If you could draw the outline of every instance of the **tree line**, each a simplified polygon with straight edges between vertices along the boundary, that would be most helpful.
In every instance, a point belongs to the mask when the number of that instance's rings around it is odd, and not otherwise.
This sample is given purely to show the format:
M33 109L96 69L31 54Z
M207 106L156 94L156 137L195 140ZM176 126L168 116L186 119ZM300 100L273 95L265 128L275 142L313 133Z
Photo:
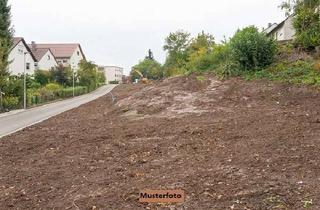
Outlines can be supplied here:
M163 48L167 53L166 59L163 65L158 62L153 58L147 57L132 68L131 76L133 80L140 77L134 70L138 69L146 78L153 79L160 79L171 76L196 72L205 72L209 71L221 76L238 75L244 72L255 72L263 69L273 63L276 57L279 47L278 43L272 37L268 37L265 33L259 31L257 27L253 26L249 26L236 32L229 40L224 39L221 43L217 43L213 35L202 31L195 37L191 37L191 33L181 30L169 34L165 41ZM307 51L313 51L320 46L320 11L319 0L289 0L282 3L280 7L286 11L287 15L293 15L293 25L296 31L295 38L293 42L294 47Z

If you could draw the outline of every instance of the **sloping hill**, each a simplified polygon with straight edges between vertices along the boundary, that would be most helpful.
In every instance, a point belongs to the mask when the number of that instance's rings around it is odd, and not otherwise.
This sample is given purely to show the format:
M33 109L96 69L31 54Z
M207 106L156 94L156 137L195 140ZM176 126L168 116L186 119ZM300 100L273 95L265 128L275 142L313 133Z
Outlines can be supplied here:
M320 204L318 196L320 192L319 178L320 170L320 92L314 88L283 85L265 81L254 81L246 82L240 79L221 81L207 74L207 77L177 77L149 85L121 85L113 91L118 101L113 104L109 95L41 123L11 136L1 139L0 144L0 205L8 209L53 209L238 209L301 209L307 206L316 210ZM178 205L169 205L141 204L137 201L139 192L144 189L185 189L187 196L186 202Z

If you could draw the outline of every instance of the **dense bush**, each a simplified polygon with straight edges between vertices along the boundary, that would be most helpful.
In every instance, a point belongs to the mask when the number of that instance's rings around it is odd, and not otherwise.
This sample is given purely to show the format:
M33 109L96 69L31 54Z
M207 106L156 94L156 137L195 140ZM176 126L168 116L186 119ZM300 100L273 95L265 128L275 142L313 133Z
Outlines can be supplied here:
M72 97L73 95L73 88L71 87L67 88L65 88L60 91L59 92L59 96L63 97L61 98ZM74 92L76 97L77 96L82 95L88 93L88 88L83 86L77 86L79 87L75 87Z
M221 45L217 45L213 46L209 52L200 51L198 56L193 57L195 58L190 57L190 60L187 66L188 66L188 72L191 73L195 73L193 72L199 73L207 71L211 71L219 74L220 76L226 69L226 65L225 64L232 62L231 57L231 53L230 48L228 44L219 44Z
M230 41L225 40L222 44L215 44L214 38L212 35L201 32L197 37L190 39L188 33L180 31L171 34L167 37L164 49L168 51L168 55L165 64L164 63L165 76L173 76L178 74L193 73L200 73L210 71L222 76L239 75L242 71L253 70L257 70L265 67L272 63L277 52L277 45L276 41L268 37L263 33L259 32L257 28L253 26L238 31Z
M54 82L59 84L63 86L72 86L73 84L73 72L71 68L72 67L65 67L61 65L56 68L50 70L50 78L51 82Z
M5 97L4 96L2 105L5 110L8 109L8 110L17 109L19 106L19 98L17 97L11 96L7 96L9 97Z
M54 83L50 83L46 85L46 86L39 89L34 89L34 91L28 91L28 96L30 93L31 97L32 97L36 96L41 97L41 101L44 102L55 100L58 98L59 94L59 93L62 89L62 86L59 85Z
M44 86L50 82L51 79L52 81L51 73L49 71L43 70L36 70L34 74L34 78L36 82L40 84L42 86Z
M191 41L190 37L190 33L180 30L177 31L169 34L169 35L165 40L165 44L163 48L168 53L167 56L166 60L163 66L164 72L164 76L168 77L177 75L178 74L185 73L188 60L189 53L188 50L190 46Z
M267 68L260 71L249 74L244 75L246 79L259 79L266 78L275 81L284 82L294 84L320 85L320 73L315 67L314 62L310 61L298 61L294 62L279 62L274 64Z
M73 87L63 88L60 86L56 84L48 84L48 85L40 89L30 89L28 92L27 100L28 104L28 106L31 106L43 103L49 102L54 100L73 97ZM84 94L88 93L88 87L78 86L74 89L75 96L83 95Z
M8 80L7 81L6 85L3 90L6 95L9 96L16 96L16 97L24 95L23 94L23 79L21 77L17 76L10 76Z
M97 87L99 82L100 83L106 78L101 78L101 76L102 76L97 67L94 63L86 61L87 60L82 60L79 65L80 69L78 70L78 74L79 84L82 86L87 86L89 91L95 90Z
M119 81L110 81L109 84L119 84Z
M238 31L230 41L231 52L233 57L234 61L239 63L240 67L246 70L251 70L264 67L272 63L276 54L277 48L276 42L272 39L267 37L264 33L260 33L256 27L252 26Z
M98 76L97 80L98 84L96 85L100 86L105 84L106 82L106 77L104 71L98 71L97 74L97 78Z
M156 80L163 78L163 72L162 67L160 63L153 59L146 58L138 64L134 66L132 71L130 74L133 82L134 81L137 79L141 79L141 76L134 70L137 70L142 73L144 77L149 79Z
M313 49L318 46L320 46L320 19L319 10L317 13L315 7L310 7L312 8L302 5L301 5L296 8L296 14L294 18L294 26L296 30L296 42L304 47L304 48L309 49Z
M46 85L43 89L47 90L45 91L57 92L61 89L63 88L58 84L54 83L50 83Z

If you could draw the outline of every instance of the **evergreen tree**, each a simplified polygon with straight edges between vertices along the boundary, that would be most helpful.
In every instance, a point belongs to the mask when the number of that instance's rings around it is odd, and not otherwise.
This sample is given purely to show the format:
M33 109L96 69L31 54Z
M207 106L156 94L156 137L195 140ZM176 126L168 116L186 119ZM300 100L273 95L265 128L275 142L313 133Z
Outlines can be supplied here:
M9 75L8 68L9 61L8 60L9 53L12 43L13 29L11 26L11 8L8 4L8 0L0 0L0 91L2 90L6 82Z

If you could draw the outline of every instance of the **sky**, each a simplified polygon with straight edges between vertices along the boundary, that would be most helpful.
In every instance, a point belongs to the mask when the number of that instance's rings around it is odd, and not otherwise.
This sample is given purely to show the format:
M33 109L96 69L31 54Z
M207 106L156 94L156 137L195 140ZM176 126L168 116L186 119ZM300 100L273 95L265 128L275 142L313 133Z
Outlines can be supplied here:
M163 63L167 55L163 49L165 37L171 32L182 30L188 31L194 36L203 31L213 34L218 42L233 35L237 30L250 25L255 25L260 28L267 27L268 23L279 23L285 18L285 14L278 7L283 0L154 0L28 0L8 0L12 8L12 21L15 31L15 36L24 37L27 42L35 41L37 43L80 43L87 58L99 65L116 65L124 68L127 75L130 71L131 67L136 64L146 56L149 48L153 51L155 59Z

